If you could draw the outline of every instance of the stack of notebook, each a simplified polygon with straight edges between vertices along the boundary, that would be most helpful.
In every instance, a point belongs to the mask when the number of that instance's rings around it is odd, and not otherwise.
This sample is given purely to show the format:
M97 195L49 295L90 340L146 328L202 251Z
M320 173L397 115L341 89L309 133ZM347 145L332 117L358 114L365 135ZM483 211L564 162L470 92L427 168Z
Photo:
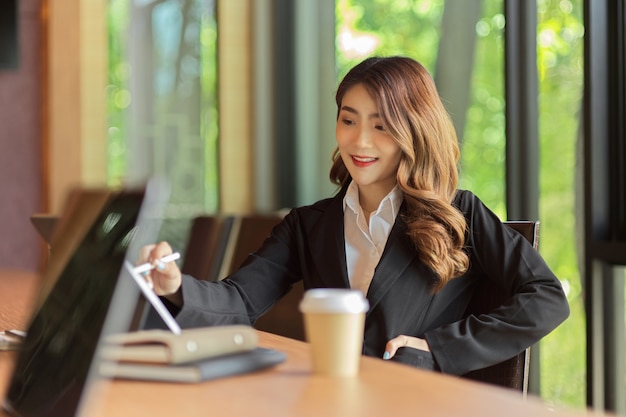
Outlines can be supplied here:
M256 330L248 326L226 326L189 329L182 330L178 335L168 330L152 329L108 336L101 351L100 373L104 376L120 378L178 382L196 382L245 373L266 368L284 361L284 353L258 347Z

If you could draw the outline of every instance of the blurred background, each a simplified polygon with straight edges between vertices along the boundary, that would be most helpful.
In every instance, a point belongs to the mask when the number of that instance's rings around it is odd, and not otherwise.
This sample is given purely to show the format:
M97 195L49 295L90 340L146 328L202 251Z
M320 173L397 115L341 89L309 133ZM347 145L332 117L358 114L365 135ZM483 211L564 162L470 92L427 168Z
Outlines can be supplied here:
M12 238L11 246L0 245L0 266L33 270L40 269L45 248L27 220L31 213L60 213L67 190L76 185L134 186L155 175L168 177L173 187L162 237L184 253L192 218L202 214L269 212L314 202L336 191L327 178L333 150L335 116L334 89L348 69L370 55L407 55L428 67L452 116L462 148L460 188L472 190L503 219L537 218L541 223L540 252L561 280L571 305L571 317L536 348L536 369L531 389L553 404L583 409L589 402L584 266L583 160L580 156L584 146L585 24L583 0L537 0L521 7L515 0L145 0L79 1L11 0L18 18L15 57L0 69L0 113L3 190L1 235ZM511 140L517 136L518 146L532 150L524 172L531 178L529 207L510 198ZM613 313L623 338L615 355L621 362L615 384L624 387L624 267L613 270L617 280L617 310ZM624 394L612 406L620 413L626 413ZM529 97L530 108L511 105L519 97ZM507 26L522 40L514 45L514 35L505 33ZM512 49L521 60L506 59Z

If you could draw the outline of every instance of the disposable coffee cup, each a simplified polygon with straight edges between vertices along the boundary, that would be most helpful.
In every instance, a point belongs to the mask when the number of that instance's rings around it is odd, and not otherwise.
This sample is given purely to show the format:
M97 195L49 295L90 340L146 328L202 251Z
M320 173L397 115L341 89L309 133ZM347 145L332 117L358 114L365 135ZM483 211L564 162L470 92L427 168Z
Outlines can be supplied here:
M363 342L365 315L369 308L369 303L360 291L347 289L313 289L306 292L300 304L300 311L303 312L306 337L311 346L313 372L320 375L335 376L353 376L358 375Z

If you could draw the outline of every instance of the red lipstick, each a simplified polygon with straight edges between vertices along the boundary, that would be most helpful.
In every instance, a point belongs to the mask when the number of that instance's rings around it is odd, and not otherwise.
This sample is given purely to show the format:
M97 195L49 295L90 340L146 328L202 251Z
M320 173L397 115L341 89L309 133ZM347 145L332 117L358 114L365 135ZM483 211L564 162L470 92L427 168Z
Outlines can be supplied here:
M373 164L377 161L377 158L361 156L353 155L352 157L352 161L356 167L367 167Z

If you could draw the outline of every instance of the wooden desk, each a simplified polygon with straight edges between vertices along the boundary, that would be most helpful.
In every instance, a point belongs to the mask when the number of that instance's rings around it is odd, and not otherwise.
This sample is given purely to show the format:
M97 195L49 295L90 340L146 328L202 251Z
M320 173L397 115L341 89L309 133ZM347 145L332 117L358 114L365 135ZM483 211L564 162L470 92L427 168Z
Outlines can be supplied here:
M431 416L532 417L572 417L585 415L606 416L602 413L553 409L536 398L524 399L516 392L472 382L455 377L437 374L373 358L363 357L358 378L336 378L315 376L311 373L309 346L305 343L260 331L260 345L286 352L288 358L286 362L270 370L197 384L177 384L134 381L99 381L91 391L90 417L165 416L270 416L401 416L414 415ZM32 276L0 272L0 294L10 304L3 304L0 327L20 327L28 310L21 305L24 296L32 295L36 279ZM5 394L15 352L0 352L0 393Z
M39 277L36 273L10 269L8 270L0 270L0 330L13 329L25 329L30 318L31 307L36 295L37 286Z
M27 328L31 313L31 308L35 299L39 276L32 272L6 269L0 271L0 330L16 329L23 330ZM11 374L15 357L15 352L7 351L0 351L0 394L3 398L7 388L8 380ZM4 417L6 415L0 410L0 416Z

